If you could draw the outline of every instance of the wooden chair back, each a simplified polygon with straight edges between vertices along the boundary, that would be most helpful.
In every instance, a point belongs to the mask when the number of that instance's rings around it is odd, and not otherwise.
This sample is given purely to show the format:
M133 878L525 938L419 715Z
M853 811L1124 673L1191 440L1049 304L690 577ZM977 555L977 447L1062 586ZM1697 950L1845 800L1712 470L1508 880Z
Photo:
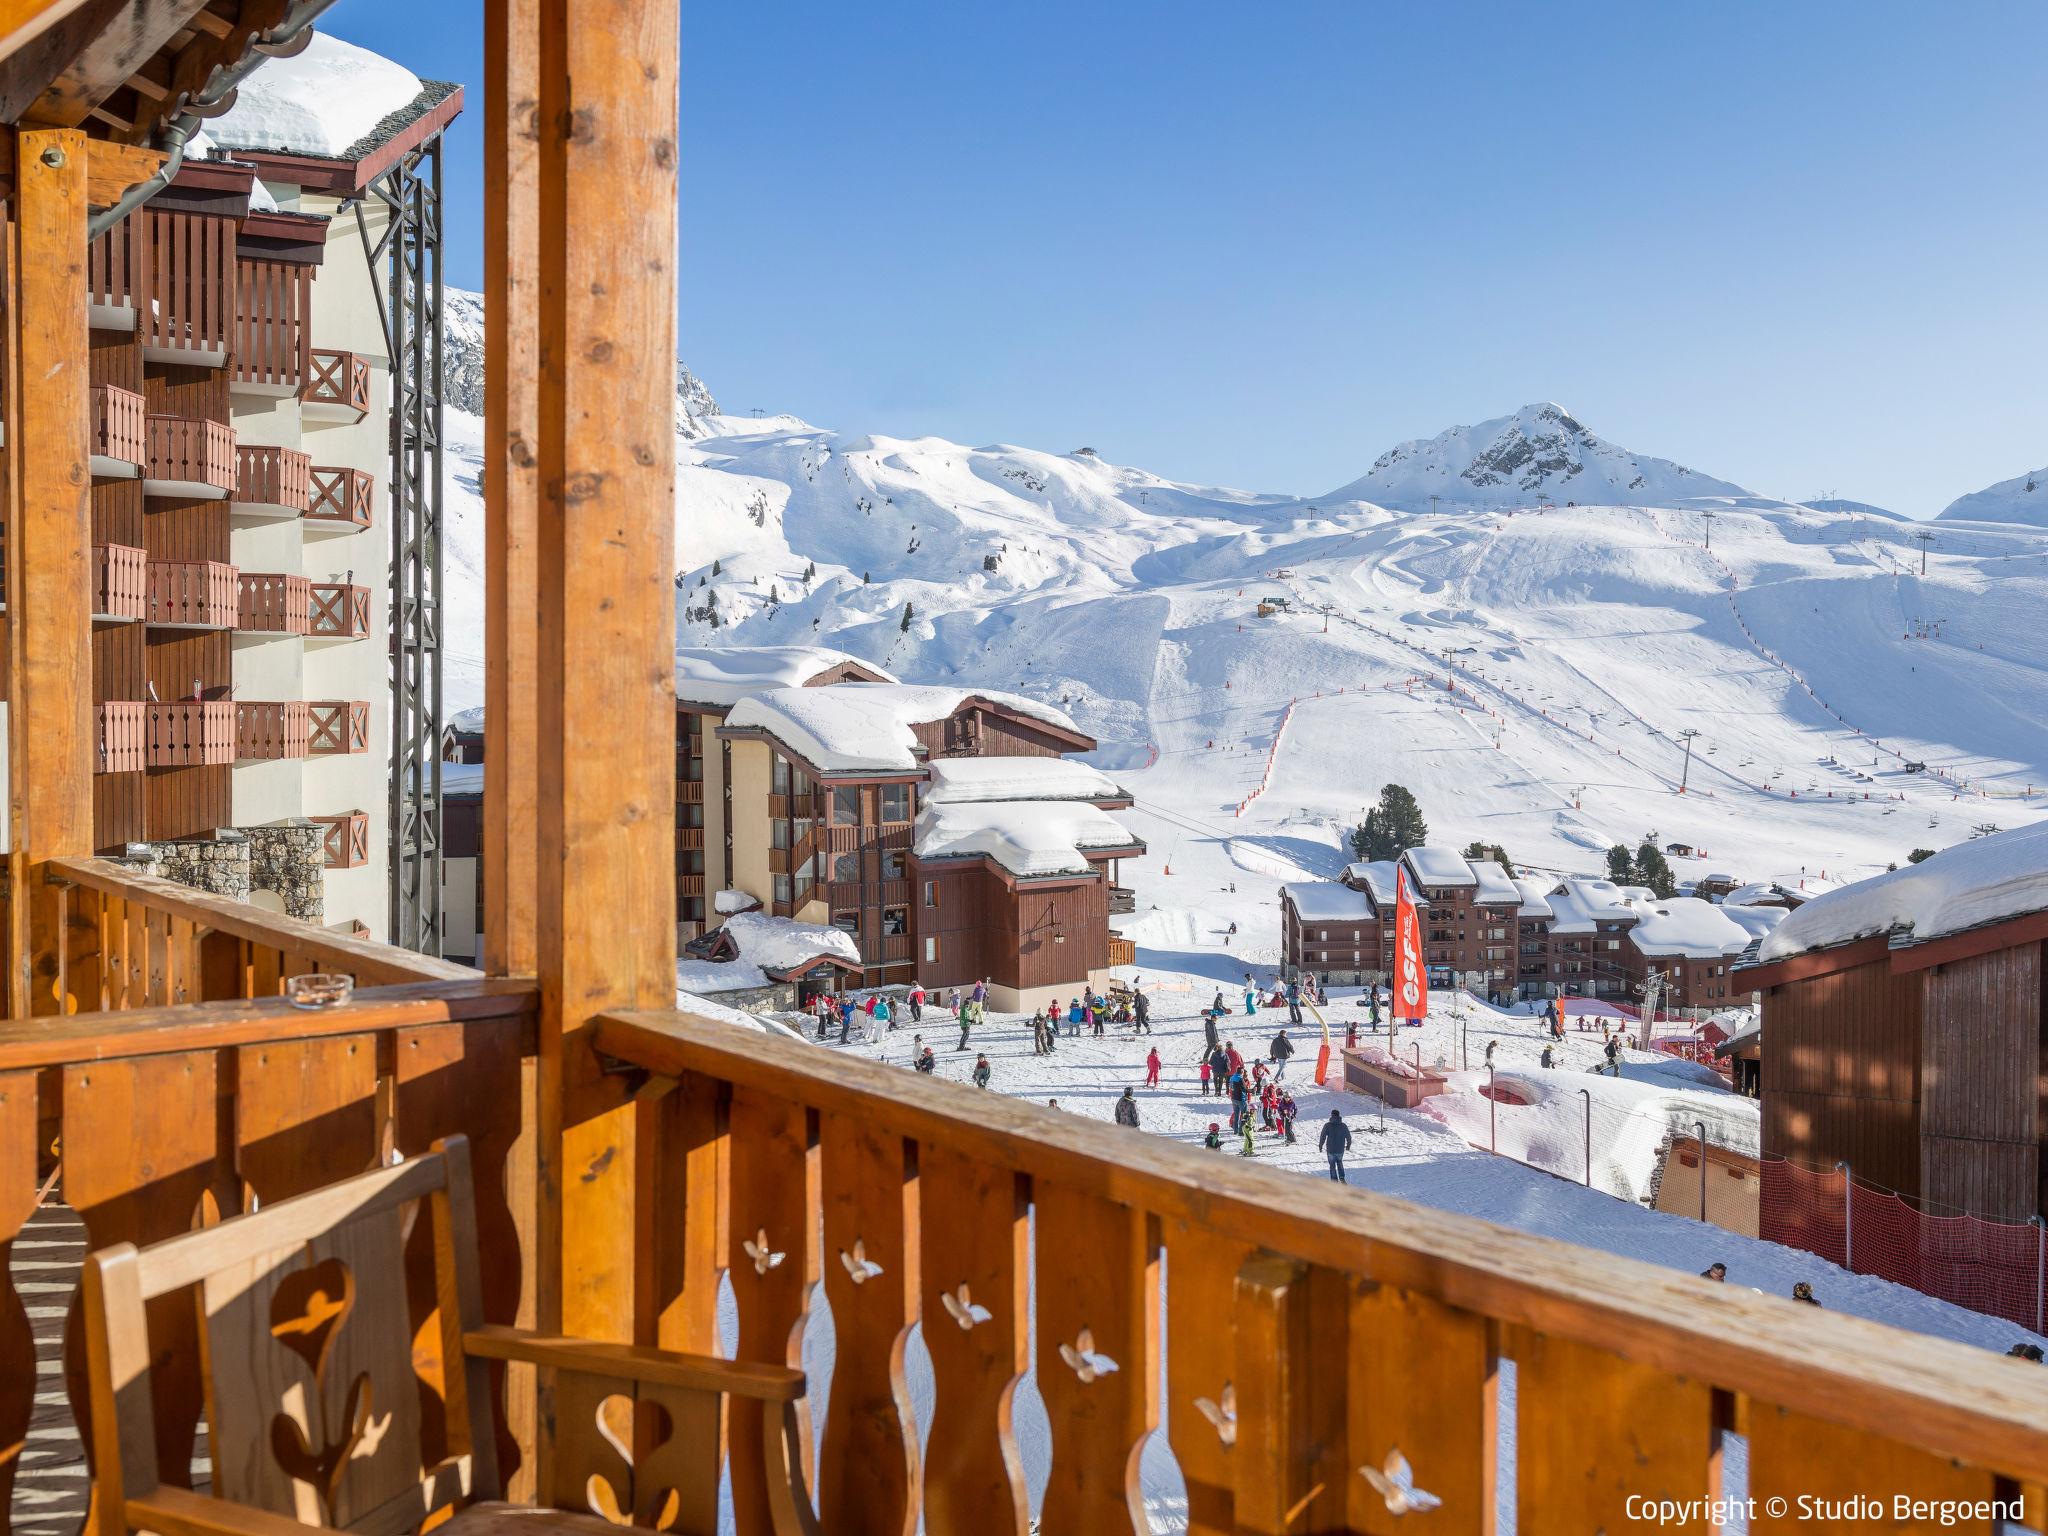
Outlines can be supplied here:
M464 1499L498 1497L486 1365L464 1357L463 1333L482 1324L468 1149L458 1137L423 1155L140 1250L123 1243L90 1256L83 1280L98 1487L146 1499L157 1487L148 1312L189 1291L196 1300L214 1494L310 1524L382 1536L416 1530L429 1512ZM421 1388L413 1369L404 1259L408 1207L432 1218L450 1458L430 1469L422 1466Z

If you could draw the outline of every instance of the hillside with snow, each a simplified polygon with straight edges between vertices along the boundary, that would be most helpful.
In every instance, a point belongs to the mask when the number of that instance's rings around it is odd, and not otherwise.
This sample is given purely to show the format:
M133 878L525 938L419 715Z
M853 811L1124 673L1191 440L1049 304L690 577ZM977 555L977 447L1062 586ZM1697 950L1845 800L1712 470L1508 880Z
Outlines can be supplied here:
M2048 469L2042 469L2003 481L1957 499L1940 513L1937 520L2019 524L2048 529Z
M694 414L681 400L677 630L688 644L831 643L916 682L1009 689L1064 708L1104 743L1098 758L1139 796L1128 818L1153 851L1125 876L1142 894L1128 932L1153 948L1192 958L1239 922L1238 957L1277 955L1279 883L1338 871L1344 830L1390 780L1416 792L1437 842L1497 841L1528 868L1597 873L1609 845L1654 837L1693 850L1672 860L1680 880L1715 872L1821 887L1970 838L1974 828L2038 820L2048 766L2048 532L2015 525L1943 523L1922 576L1915 525L1868 508L1783 504L1601 441L1568 417L1554 424L1577 452L1576 495L1544 468L1540 494L1520 491L1536 460L1510 469L1501 431L1449 434L1399 461L1401 477L1432 470L1468 486L1508 474L1520 501L1415 503L1387 462L1339 496L1309 500L1182 484L1096 454L833 432L795 419ZM481 696L481 425L473 415L449 413L450 704ZM1550 406L1509 417L1528 445ZM1376 476L1383 501L1350 494Z

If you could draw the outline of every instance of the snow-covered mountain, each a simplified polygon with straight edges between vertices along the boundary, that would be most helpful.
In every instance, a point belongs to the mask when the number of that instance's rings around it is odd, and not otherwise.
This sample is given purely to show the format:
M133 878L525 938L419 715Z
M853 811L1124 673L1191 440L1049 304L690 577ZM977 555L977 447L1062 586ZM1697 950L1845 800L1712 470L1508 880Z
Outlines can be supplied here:
M1979 491L1958 498L1939 514L1939 520L2021 524L2039 528L2048 528L2048 467L2015 478L1999 482Z
M1326 500L1367 502L1409 510L1427 510L1433 502L1513 507L1541 503L1592 505L1666 504L1706 496L1748 496L1744 488L1700 474L1668 460L1630 452L1593 435L1559 404L1544 402L1524 406L1513 415L1448 430L1432 438L1401 443L1380 457L1366 475L1332 493Z

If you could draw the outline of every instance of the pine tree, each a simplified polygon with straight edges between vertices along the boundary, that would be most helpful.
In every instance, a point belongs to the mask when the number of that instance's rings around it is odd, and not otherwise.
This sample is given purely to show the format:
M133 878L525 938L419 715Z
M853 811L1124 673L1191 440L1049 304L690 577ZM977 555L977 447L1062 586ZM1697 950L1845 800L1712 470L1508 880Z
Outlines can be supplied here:
M1427 827L1417 802L1406 788L1397 784L1384 785L1379 802L1367 811L1364 821L1353 829L1350 839L1356 858L1368 861L1396 860L1408 848L1427 843Z
M719 560L715 559L711 569L711 574L715 576L722 574L722 568Z
M914 616L914 610L912 604L906 601L899 628L900 632L907 633Z
M1908 863L1919 864L1933 857L1936 850L1925 848L1915 848L1908 853Z
M1463 852L1463 857L1472 862L1494 862L1512 876L1515 866L1506 854L1502 845L1497 844L1486 844L1474 839Z
M864 571L863 576L863 584L866 585L871 583L871 577L869 573Z
M1676 883L1674 874L1662 851L1653 842L1645 840L1638 849L1635 860L1636 883L1649 887L1660 900L1670 900L1676 893Z
M1630 851L1623 845L1617 844L1608 849L1607 858L1608 878L1618 885L1630 885L1638 883L1636 870Z
M815 561L808 563L802 577L803 584L808 585L814 580L816 573Z

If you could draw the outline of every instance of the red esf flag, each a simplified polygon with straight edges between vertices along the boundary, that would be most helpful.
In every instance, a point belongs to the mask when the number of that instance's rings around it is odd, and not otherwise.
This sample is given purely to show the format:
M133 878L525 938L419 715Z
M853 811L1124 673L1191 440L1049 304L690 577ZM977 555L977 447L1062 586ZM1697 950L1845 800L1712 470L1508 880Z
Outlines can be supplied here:
M1393 986L1393 1011L1396 1017L1419 1021L1427 1014L1428 984L1417 911L1404 864L1398 871Z

